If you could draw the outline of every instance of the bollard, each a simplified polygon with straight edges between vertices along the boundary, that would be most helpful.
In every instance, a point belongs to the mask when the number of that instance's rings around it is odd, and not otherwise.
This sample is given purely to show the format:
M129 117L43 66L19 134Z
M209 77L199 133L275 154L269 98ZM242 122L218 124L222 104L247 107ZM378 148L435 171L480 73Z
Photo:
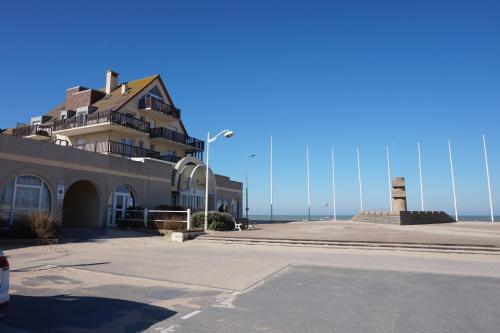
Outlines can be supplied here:
M191 230L191 220L190 222L191 216L191 210L189 207L187 210L187 230Z

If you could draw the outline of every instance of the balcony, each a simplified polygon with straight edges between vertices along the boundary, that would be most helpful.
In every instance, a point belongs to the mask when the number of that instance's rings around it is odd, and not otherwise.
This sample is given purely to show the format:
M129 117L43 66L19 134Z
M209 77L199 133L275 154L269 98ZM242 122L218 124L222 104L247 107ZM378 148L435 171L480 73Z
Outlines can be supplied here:
M95 112L66 119L60 120L56 120L53 125L53 131L66 131L78 128L82 129L77 134L83 134L88 131L94 132L97 125L119 125L129 129L149 133L150 130L149 123L128 115L112 111L106 111L104 112ZM83 130L86 126L90 128L87 131Z
M159 127L150 129L150 138L162 138L176 142L185 145L187 145L198 150L204 151L204 141L173 131L162 127Z
M180 118L181 110L174 107L160 100L150 97L145 97L139 100L138 109L150 109L178 119Z
M78 145L74 145L71 147L78 149L94 152L106 154L113 154L131 158L132 157L146 157L160 159L160 153L156 151L151 150L140 147L113 141L100 141L102 142L87 143Z
M52 127L50 126L37 125L39 124L35 125L27 126L20 127L13 129L13 135L15 136L26 137L37 140L48 140L51 138L52 134Z

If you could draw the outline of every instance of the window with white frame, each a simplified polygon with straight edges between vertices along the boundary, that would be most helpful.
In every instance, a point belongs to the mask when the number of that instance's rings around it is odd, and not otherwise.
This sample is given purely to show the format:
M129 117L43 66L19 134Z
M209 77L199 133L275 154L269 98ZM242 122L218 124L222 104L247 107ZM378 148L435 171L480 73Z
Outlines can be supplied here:
M51 197L49 189L45 181L38 177L30 175L22 175L15 178L9 182L3 190L0 197L0 220L11 224L25 216L37 212L41 212L50 213L51 203Z

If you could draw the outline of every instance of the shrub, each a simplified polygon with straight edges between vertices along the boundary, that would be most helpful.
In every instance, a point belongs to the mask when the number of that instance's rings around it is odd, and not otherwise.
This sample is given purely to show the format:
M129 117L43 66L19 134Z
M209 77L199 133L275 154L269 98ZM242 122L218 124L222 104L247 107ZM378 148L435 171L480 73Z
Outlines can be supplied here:
M186 219L186 213L174 213L170 212L168 213L160 212L157 212L153 213L149 213L148 219L154 220L175 221L185 221Z
M13 238L23 238L46 239L58 237L57 236L59 229L54 219L49 216L47 213L37 212L26 216L20 220L14 223L11 228L11 234Z
M234 230L234 225L233 218L230 214L226 213L222 213L214 211L209 211L207 216L208 224L208 229L221 231ZM204 228L204 212L199 212L192 215L191 220L191 228Z
M187 224L184 222L170 221L166 220L168 221L149 221L148 223L148 227L154 229L161 230L165 230L182 231L187 229Z

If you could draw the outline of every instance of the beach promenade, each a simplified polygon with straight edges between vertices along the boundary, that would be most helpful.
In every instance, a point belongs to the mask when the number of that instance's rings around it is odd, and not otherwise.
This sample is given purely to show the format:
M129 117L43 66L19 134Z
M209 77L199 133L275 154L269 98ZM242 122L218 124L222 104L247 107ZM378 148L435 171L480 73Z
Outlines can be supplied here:
M315 244L358 245L378 244L410 246L415 245L437 248L482 248L500 251L500 223L480 222L464 222L424 225L413 225L403 226L392 224L370 223L346 221L310 221L308 222L265 223L256 224L255 230L224 232L209 231L206 236L200 237L204 239L234 241L263 242L282 244L287 243L300 245Z

